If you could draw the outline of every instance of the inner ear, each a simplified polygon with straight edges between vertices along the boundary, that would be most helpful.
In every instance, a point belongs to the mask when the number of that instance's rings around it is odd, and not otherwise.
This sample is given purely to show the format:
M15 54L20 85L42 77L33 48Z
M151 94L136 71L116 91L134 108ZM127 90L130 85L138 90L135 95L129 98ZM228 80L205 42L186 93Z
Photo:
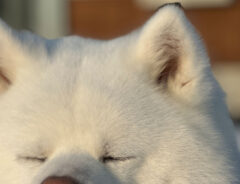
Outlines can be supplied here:
M4 73L4 71L1 67L0 70L0 93L1 93L8 89L8 88L11 84L12 83L8 76L7 75L5 71Z
M166 88L169 80L173 80L176 76L177 71L179 70L180 54L180 41L172 35L171 35L167 32L159 35L160 38L155 40L159 43L155 43L155 47L156 51L153 51L157 54L157 58L156 62L162 61L161 62L162 66L157 66L159 67L159 71L157 71L155 78L158 85L164 85ZM172 31L171 28L168 28L170 33Z
M6 85L10 85L11 83L10 79L8 79L8 78L4 73L0 67L0 81L6 84Z
M174 79L176 75L176 73L178 69L178 61L179 63L178 57L175 57L169 60L165 63L164 64L161 69L161 71L159 71L157 76L156 77L156 83L159 85L164 85L165 88L167 88L168 81L171 79Z
M181 45L183 45L175 32L176 31L174 27L175 26L169 25L165 31L156 36L156 37L152 44L153 52L152 54L155 55L154 60L155 60L153 66L152 71L156 70L155 71L153 76L157 84L164 87L164 89L168 89L170 81L175 81L181 69L181 59L183 54L182 51ZM186 83L183 80L182 83Z

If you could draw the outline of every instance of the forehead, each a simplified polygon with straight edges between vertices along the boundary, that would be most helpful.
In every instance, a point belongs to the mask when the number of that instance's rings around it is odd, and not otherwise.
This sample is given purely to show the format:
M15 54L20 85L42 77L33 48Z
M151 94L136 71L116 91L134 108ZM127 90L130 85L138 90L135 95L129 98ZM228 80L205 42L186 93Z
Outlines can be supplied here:
M137 36L133 36L125 35L125 36L110 40L97 40L88 38L84 38L79 36L73 36L65 37L60 39L52 40L45 40L44 43L44 47L46 47L47 53L51 58L51 59L55 59L61 57L67 58L76 57L80 57L81 55L81 58L88 57L99 57L100 60L107 57L112 57L117 54L121 52L127 52L136 39L134 38ZM93 61L97 63L97 60Z
M71 37L58 40L46 42L46 54L41 57L35 57L33 63L37 61L41 65L34 72L30 72L31 76L22 80L16 87L17 91L23 91L18 95L27 95L29 103L23 103L27 106L33 101L38 101L42 104L53 104L57 103L59 108L64 105L70 104L78 106L83 100L86 108L88 103L85 99L95 99L95 101L90 103L92 105L97 103L105 98L109 101L117 96L127 96L126 91L130 91L131 86L134 84L134 78L137 79L130 68L128 68L127 64L131 57L129 53L128 45L124 45L125 39L121 39L109 41L99 41L77 37ZM38 103L33 106L37 108ZM103 102L99 102L99 104L103 104Z
M31 106L31 101L38 101L40 103L33 105L37 110L39 105L46 107L41 109L48 109L44 113L49 114L49 106L54 111L64 109L62 108L73 110L80 120L83 113L87 114L91 113L92 118L95 115L104 114L109 117L114 113L113 111L123 111L123 109L129 109L132 114L141 113L149 114L157 112L163 112L172 105L168 101L165 94L162 94L154 89L153 86L145 81L145 76L137 72L129 63L135 59L131 53L132 49L131 44L132 42L123 37L115 40L107 41L98 41L89 39L85 39L77 37L71 37L47 43L47 51L48 56L46 60L42 61L44 64L43 70L37 73L36 81L32 80L25 81L24 88L24 92L28 97L29 102L23 106ZM169 103L166 108L164 103ZM93 110L95 107L95 114ZM148 107L146 110L144 107Z
M69 37L60 40L52 41L46 44L47 52L46 51L47 56L40 59L44 65L42 74L47 78L51 77L51 80L45 80L45 83L52 83L52 85L57 85L64 89L69 89L69 86L65 86L64 84L69 84L78 88L83 85L87 85L90 89L96 85L103 88L107 86L113 85L113 83L118 83L122 81L131 81L133 70L132 72L133 67L129 67L129 61L133 60L132 48L126 38L119 38L114 40L106 41L102 41L80 38L82 37ZM118 87L121 83L111 88L113 89Z
M90 80L88 79L96 80L98 79L103 80L108 77L109 81L111 77L108 75L112 75L114 76L122 72L127 69L125 68L123 69L128 62L132 56L130 46L126 38L119 38L114 40L106 41L102 41L82 38L80 37L67 37L59 40L49 41L46 42L45 47L46 52L45 53L46 57L42 57L42 52L39 57L40 63L44 63L44 69L46 74L51 74L58 75L58 79L62 77L68 79L70 75L75 78L84 78L84 80Z

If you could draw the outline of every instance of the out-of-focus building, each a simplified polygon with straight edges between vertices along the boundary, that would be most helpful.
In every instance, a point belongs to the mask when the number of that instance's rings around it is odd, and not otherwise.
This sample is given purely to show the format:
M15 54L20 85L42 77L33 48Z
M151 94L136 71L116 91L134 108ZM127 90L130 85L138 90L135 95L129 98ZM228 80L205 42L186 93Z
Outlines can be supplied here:
M55 38L60 37L69 33L69 9L67 0L0 0L0 16L11 26L16 29L27 29L47 38Z

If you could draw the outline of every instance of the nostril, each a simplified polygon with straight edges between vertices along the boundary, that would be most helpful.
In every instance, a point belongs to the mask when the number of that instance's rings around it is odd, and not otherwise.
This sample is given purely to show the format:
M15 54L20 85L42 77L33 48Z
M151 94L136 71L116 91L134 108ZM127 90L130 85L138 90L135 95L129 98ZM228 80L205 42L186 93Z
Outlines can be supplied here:
M77 181L70 177L66 176L59 177L55 176L50 176L52 177L49 177L42 182L41 184L79 184Z

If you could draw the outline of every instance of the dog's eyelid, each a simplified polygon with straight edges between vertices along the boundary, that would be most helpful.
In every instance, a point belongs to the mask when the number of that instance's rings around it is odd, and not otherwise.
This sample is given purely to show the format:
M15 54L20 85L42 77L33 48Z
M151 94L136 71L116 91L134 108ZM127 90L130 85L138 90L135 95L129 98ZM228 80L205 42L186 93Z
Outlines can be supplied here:
M104 163L111 162L117 162L130 160L136 158L134 156L124 157L120 157L110 156L109 155L101 157L100 161Z
M43 156L20 156L16 157L20 160L33 161L41 162L45 162L47 159L47 157Z
M133 159L137 158L135 156L131 156L123 155L117 156L120 154L113 153L112 152L110 148L111 148L109 144L108 143L104 145L104 151L102 155L99 160L99 161L103 163L114 162L121 162Z

